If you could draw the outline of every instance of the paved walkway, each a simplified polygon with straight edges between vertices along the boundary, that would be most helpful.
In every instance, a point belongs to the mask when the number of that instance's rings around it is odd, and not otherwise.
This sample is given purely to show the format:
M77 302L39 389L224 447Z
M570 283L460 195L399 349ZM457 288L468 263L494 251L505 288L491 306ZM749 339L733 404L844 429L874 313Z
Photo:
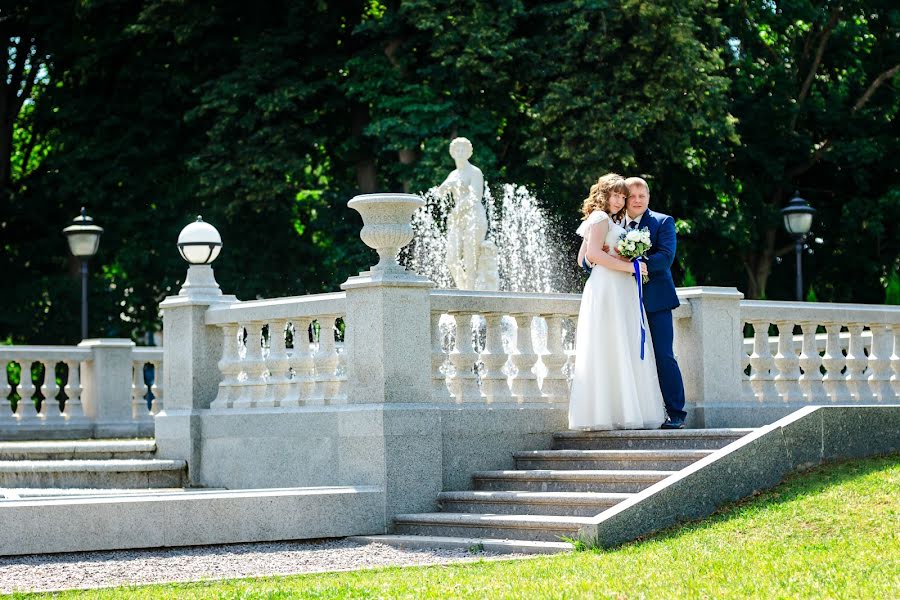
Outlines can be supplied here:
M464 550L403 550L379 544L362 545L346 540L333 541L262 543L189 547L155 550L132 550L0 557L0 593L19 591L42 591L170 582L348 570L386 566L428 565L502 558L522 558L522 555L485 553L471 554Z

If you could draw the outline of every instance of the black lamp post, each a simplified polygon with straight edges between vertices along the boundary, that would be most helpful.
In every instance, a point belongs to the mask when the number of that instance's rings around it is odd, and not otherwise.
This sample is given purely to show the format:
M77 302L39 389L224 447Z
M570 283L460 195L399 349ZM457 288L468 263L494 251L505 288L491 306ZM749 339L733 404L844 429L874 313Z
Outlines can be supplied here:
M82 206L80 216L73 219L73 224L63 229L63 232L66 236L72 255L81 260L82 292L81 321L81 333L82 339L86 339L88 335L88 260L95 255L98 249L100 237L104 229L94 224L92 218L86 215L85 208Z
M795 191L795 196L781 212L783 216L785 229L795 238L796 266L796 301L803 301L802 270L802 251L805 244L805 240L811 228L813 216L816 210L809 205L807 201L799 197Z

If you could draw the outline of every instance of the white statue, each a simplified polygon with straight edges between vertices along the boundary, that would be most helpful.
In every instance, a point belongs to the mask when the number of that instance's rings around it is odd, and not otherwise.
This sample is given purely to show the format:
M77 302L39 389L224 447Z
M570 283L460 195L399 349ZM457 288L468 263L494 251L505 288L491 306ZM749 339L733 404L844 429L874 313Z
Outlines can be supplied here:
M499 278L496 247L494 243L485 239L488 229L488 221L482 202L484 190L484 180L482 171L468 161L473 152L471 141L460 136L451 142L449 151L457 167L438 188L439 195L451 194L454 201L454 206L447 218L447 264L452 278L458 289L495 291L499 289Z

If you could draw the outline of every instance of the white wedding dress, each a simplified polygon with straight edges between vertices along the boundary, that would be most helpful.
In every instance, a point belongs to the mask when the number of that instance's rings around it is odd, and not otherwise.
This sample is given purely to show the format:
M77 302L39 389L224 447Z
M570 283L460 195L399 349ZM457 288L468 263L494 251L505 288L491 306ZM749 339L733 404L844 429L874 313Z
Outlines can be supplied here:
M569 426L573 429L657 429L665 420L664 402L660 390L651 337L645 321L646 337L643 361L640 357L642 307L639 302L636 282L633 274L613 270L598 265L593 268L583 291L576 334L576 357L569 401ZM595 211L578 228L577 233L583 237L588 235L591 225L605 220L610 224L606 240L611 253L624 229L610 219L605 212Z

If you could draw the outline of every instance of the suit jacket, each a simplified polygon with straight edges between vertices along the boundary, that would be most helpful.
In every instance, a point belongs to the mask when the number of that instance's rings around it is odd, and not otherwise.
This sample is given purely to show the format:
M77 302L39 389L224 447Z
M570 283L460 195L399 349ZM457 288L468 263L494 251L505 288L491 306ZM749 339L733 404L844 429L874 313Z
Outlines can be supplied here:
M671 266L674 260L677 246L675 224L674 220L671 216L655 212L648 209L642 216L639 228L648 227L652 246L648 252L646 261L650 281L643 286L643 294L645 310L649 313L677 308L680 302L677 296L671 270Z

